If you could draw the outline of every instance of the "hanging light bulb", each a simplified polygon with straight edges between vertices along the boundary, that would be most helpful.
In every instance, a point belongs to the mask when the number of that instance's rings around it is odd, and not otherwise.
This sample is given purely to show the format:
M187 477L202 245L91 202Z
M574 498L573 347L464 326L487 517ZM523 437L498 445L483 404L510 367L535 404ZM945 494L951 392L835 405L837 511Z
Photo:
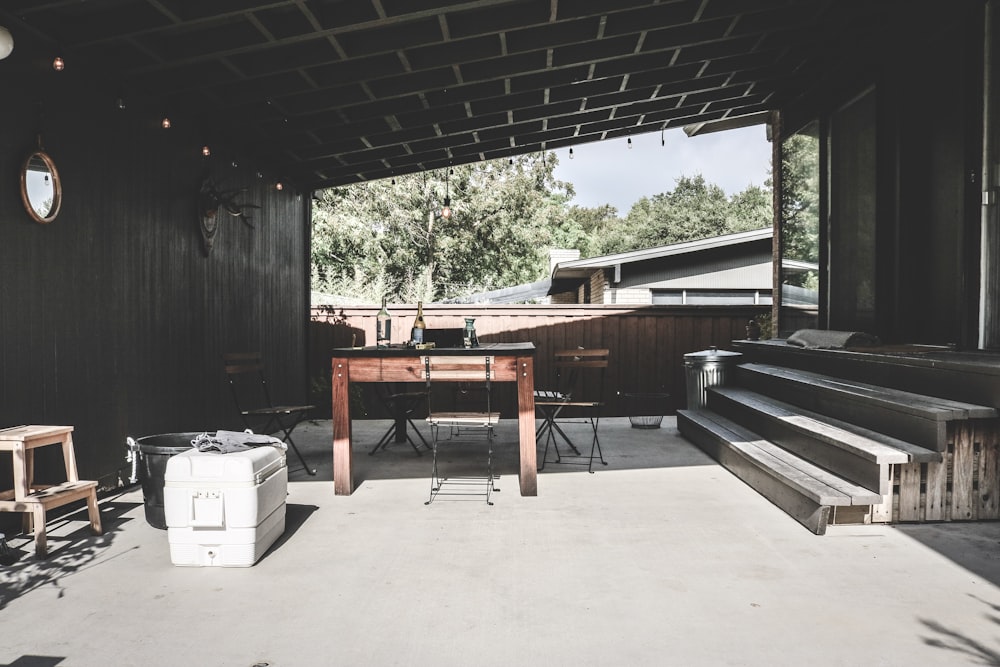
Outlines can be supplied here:
M116 100L116 108L121 111L124 111L126 108L126 103L124 99L125 98L119 97Z
M661 128L661 146L665 146L665 138L664 134L665 128Z
M574 153L573 148L570 148L569 151L568 156L569 154L569 159L573 159L574 157Z
M446 194L441 212L441 217L447 219L451 218L452 211L450 205L450 189L449 191L450 183L450 175L454 172L450 168L447 175L446 173Z
M630 136L627 141L627 145L628 149L632 149L632 140Z
M279 181L275 185L275 189L281 192L284 188L283 183Z
M60 72L64 70L65 66L65 62L61 56L56 56L53 61L52 64L53 69Z
M211 155L211 151L209 146L208 145L204 145L201 150L202 154L202 155L207 157Z
M161 127L164 129L170 129L171 127L171 122L169 118L170 117L164 117L161 121Z

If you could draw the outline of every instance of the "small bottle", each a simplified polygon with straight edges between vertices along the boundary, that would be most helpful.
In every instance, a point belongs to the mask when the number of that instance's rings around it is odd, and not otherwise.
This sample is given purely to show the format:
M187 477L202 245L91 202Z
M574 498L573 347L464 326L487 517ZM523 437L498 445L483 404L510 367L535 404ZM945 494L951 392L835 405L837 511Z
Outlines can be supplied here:
M418 301L417 312L411 332L411 342L415 344L422 344L424 341L424 331L426 327L422 309L422 301Z
M465 326L463 334L463 343L465 348L471 348L479 346L474 324L474 318L465 318Z
M391 339L391 316L386 306L386 297L383 296L381 310L377 313L376 330L376 343L378 348L385 348L389 347Z

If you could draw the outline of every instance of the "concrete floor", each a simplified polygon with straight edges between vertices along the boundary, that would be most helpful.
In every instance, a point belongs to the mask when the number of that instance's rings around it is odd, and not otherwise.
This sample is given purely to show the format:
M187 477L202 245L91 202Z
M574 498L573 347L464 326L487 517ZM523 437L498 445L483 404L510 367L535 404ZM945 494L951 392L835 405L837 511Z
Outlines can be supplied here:
M430 456L417 457L405 444L369 457L363 444L375 441L385 423L356 422L358 488L350 498L333 495L329 421L301 425L297 441L321 470L315 480L293 469L289 488L286 533L253 568L182 568L171 565L166 534L145 523L140 492L133 489L102 501L105 536L89 536L82 511L50 522L50 558L36 562L24 537L8 539L23 555L12 565L0 567L0 665L80 667L183 665L301 667L336 665L797 665L1000 665L1000 523L887 526L831 526L823 537L814 536L680 437L671 418L656 430L631 429L626 418L602 421L602 441L609 464L591 475L577 467L548 465L539 478L538 497L520 498L516 476L516 421L500 424L500 488L492 508L479 501L444 500L426 507Z

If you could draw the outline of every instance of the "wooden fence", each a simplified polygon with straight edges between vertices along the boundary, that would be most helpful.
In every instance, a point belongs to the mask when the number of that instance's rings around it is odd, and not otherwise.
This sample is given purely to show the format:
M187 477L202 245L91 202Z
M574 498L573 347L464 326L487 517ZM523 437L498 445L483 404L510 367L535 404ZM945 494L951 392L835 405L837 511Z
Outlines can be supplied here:
M650 413L651 407L623 395L633 393L667 393L670 397L663 402L663 415L686 406L684 354L715 346L726 350L732 340L746 337L745 325L751 318L768 312L768 307L697 307L586 305L425 305L424 313L428 328L461 328L466 317L474 317L476 330L481 343L531 341L536 345L535 376L537 387L552 386L555 374L550 362L554 350L578 347L608 347L611 361L605 385L608 417ZM342 346L374 344L377 307L314 308L309 332L310 374L314 391L312 401L320 406L330 406L329 385L331 349ZM393 320L393 343L402 343L408 336L417 309L412 305L389 305ZM379 418L386 416L369 391L359 389L355 399L363 402L364 416ZM501 413L505 417L515 414L515 398L512 388L499 394ZM351 409L354 417L362 417L360 403Z

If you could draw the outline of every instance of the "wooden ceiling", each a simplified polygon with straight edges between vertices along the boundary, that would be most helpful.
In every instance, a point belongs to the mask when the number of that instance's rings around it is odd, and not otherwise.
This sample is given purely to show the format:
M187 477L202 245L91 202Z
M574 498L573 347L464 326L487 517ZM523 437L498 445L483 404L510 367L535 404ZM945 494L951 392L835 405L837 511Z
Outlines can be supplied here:
M5 0L0 11L0 25L25 32L61 51L75 69L92 73L134 106L183 110L198 116L199 123L238 146L252 146L257 156L305 189L313 189L695 124L723 123L722 128L763 122L768 112L814 86L833 67L855 61L860 49L876 43L900 2L894 0L98 0Z

